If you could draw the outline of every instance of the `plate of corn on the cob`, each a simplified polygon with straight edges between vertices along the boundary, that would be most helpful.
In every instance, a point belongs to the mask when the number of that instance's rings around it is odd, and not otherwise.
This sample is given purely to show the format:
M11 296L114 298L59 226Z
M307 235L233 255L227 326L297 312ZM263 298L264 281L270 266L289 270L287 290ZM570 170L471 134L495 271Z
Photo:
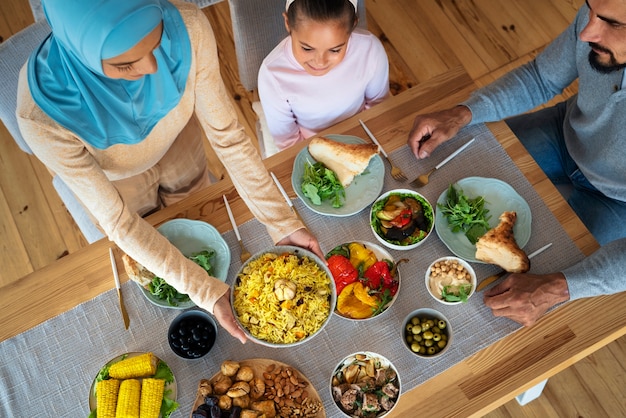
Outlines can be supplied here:
M108 362L101 368L93 382L89 394L90 418L114 418L118 416L139 416L147 418L167 418L178 408L176 383L174 375L168 365L151 352L133 352L120 355Z

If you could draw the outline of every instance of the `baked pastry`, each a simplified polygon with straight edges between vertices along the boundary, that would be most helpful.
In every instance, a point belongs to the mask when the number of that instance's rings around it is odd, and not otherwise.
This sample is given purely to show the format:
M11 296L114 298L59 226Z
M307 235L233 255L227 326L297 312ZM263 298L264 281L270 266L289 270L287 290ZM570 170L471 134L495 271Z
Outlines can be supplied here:
M126 254L122 254L122 259L125 270L130 279L138 283L145 288L152 282L156 275L151 272L146 268Z
M508 211L501 214L499 218L500 222L497 226L491 229L477 240L475 257L479 260L492 264L498 265L507 272L516 273L520 273L527 272L530 268L530 261L527 255L518 245L515 239L513 229L517 216L515 211Z
M310 142L308 146L308 150L315 160L322 163L329 169L333 171L344 188L350 185L354 178L364 172L368 166L370 161L378 152L378 146L370 143L354 144L349 144L332 140L322 137L315 137Z

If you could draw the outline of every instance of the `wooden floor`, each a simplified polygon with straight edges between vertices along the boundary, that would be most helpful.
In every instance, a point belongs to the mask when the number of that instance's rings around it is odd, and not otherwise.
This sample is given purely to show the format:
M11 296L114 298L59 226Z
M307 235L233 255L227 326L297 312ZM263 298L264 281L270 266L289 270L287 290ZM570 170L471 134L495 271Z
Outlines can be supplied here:
M390 58L391 90L396 94L453 68L462 68L480 87L508 70L529 60L564 29L573 18L583 0L366 0L368 28L383 41ZM0 123L0 267L0 288L68 253L76 252L86 244L52 187L49 174L36 159L21 152ZM607 417L626 416L626 361L626 336L551 378L540 398L523 407L513 400L490 413L487 417ZM218 39L223 76L236 104L242 122L253 136L254 118L250 103L252 94L244 90L238 82L235 56L227 2L222 2L205 9ZM6 39L34 21L27 0L1 0L0 5L0 37ZM575 84L564 93L570 96L576 89Z

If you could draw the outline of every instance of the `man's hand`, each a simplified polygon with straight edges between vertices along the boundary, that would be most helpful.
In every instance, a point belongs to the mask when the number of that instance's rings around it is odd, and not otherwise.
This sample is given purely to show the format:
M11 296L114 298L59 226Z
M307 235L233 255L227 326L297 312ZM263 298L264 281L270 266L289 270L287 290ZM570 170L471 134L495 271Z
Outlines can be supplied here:
M230 291L229 289L216 303L213 310L214 315L223 328L242 343L246 343L247 339L245 334L238 325L233 314L230 303Z
M559 303L569 300L569 291L565 277L561 272L543 275L527 274L511 274L501 283L486 291L484 295L484 304L491 309L494 316L504 316L525 326L531 326L549 309Z
M292 245L300 247L308 250L312 252L316 255L322 260L325 260L325 257L316 238L305 228L301 228L279 241L276 245Z
M415 118L414 123L407 142L417 159L423 159L429 157L438 146L456 135L460 129L467 125L472 119L471 111L466 106L460 105L446 110L423 115L419 115Z

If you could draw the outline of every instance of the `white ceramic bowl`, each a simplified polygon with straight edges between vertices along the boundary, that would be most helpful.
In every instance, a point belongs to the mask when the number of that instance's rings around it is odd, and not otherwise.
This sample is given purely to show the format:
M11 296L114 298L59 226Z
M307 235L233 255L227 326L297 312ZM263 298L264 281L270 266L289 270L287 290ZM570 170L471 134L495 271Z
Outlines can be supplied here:
M231 291L231 306L236 320L246 335L250 340L262 345L281 348L291 347L305 343L321 332L331 318L333 309L336 304L336 292L334 280L325 262L311 252L295 246L276 246L255 254L243 264L234 281ZM319 272L312 282L306 283L298 278L305 278L306 274L299 275L290 273L271 275L253 286L247 287L242 286L243 281L251 279L253 272L249 272L251 264L260 259L266 258L267 253L279 256L287 254L297 256L300 260L307 258L315 264ZM296 306L300 307L307 303L307 313L314 312L319 316L317 329L308 331L308 335L294 339L291 331L284 332L285 328L294 332L302 330L302 325L294 311L295 321L291 327L273 325L281 321L265 321L270 314L280 315L280 311L291 309ZM293 298L279 301L276 291L276 281L285 279L295 285ZM276 330L275 334L265 335L261 334L268 329ZM318 307L315 301L324 301ZM315 299L310 299L312 294L316 295ZM288 341L281 343L281 338ZM310 286L317 286L312 290Z
M216 322L207 312L196 309L193 309L180 313L171 323L168 332L168 340L171 350L180 357L187 359L198 359L209 353L216 341L218 329Z
M467 301L475 293L477 278L474 270L468 262L458 257L452 256L446 256L438 259L432 262L426 271L425 276L425 285L430 295L439 302L446 305L455 305L465 303L461 300L457 301L450 301L443 299L440 293L442 287L449 279L444 278L459 274L458 269L448 274L445 270L451 266L462 266L464 275L466 273L470 275L469 284L472 286L467 294ZM438 273L433 273L434 269Z
M401 381L397 368L386 358L380 354L364 351L351 354L340 361L333 371L330 381L330 395L341 415L347 417L362 416L355 413L354 409L350 410L346 405L349 399L358 401L348 405L354 408L359 408L365 395L356 387L369 388L367 396L373 401L367 403L379 405L380 410L366 416L379 418L393 410L401 395ZM384 382L377 383L373 378L378 370L384 370L387 375ZM367 363L374 369L374 376L367 372L368 368ZM344 384L357 382L364 382L353 386ZM383 392L393 396L383 396Z
M212 272L212 276L224 282L227 277L231 259L231 254L228 245L216 228L209 224L203 221L178 218L167 221L156 229L164 236L179 250L188 257L195 253L210 249L216 253L211 260ZM173 309L187 309L196 306L191 300L182 302L175 306L171 306L164 300L153 295L146 289L140 286L145 297L154 304L161 307Z
M334 313L339 316L348 320L357 321L367 321L379 317L383 314L388 311L397 299L400 292L401 281L400 278L400 271L401 267L399 266L396 270L396 275L395 279L397 282L396 292L391 300L384 304L384 306L380 307L375 315L364 318L355 318L345 315L338 311L335 305ZM341 245L343 246L347 246L351 243L357 243L372 251L375 255L378 261L388 260L395 264L395 261L391 254L384 248L377 244L365 241L361 241L356 240ZM340 296L338 293L337 297L339 301ZM329 255L327 254L327 259Z
M415 310L405 317L400 333L405 347L413 354L421 358L430 359L436 358L444 354L449 348L453 342L453 332L452 327L448 319L441 313L435 309L425 308L421 308ZM425 329L421 326L422 322L432 320L435 325ZM431 347L434 347L435 352L429 354L426 340L430 340L432 343ZM430 331L432 335L430 338L424 338L424 333ZM440 328L441 324L437 324L440 320L445 322L445 328ZM423 346L426 353L421 353L417 350ZM416 325L417 321L419 324L419 331L413 329ZM445 345L440 348L441 341L445 341ZM419 321L413 319L419 317ZM434 326L438 327L433 331Z
M373 233L379 242L389 248L396 250L409 250L417 247L424 243L426 239L430 236L434 227L435 212L431 203L421 194L409 189L394 189L382 194L372 205L370 211L370 225ZM421 203L424 213L425 226L423 230L424 234L417 240L412 240L409 242L405 239L392 239L389 235L398 235L402 236L403 232L397 228L389 228L385 234L385 229L383 225L384 221L380 219L378 214L388 201L391 196L400 196L403 200L407 197L411 197Z

